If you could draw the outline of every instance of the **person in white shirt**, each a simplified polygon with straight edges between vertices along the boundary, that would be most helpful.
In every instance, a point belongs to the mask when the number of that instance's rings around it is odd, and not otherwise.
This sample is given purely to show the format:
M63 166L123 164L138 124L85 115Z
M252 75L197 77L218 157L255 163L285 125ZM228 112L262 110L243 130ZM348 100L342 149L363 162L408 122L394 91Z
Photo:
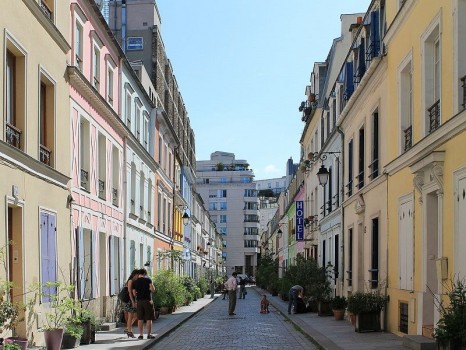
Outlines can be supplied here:
M235 312L236 302L237 296L236 298L237 284L237 272L233 272L231 277L228 279L226 283L228 291L229 303L229 307L228 309L230 317L232 315L236 315Z

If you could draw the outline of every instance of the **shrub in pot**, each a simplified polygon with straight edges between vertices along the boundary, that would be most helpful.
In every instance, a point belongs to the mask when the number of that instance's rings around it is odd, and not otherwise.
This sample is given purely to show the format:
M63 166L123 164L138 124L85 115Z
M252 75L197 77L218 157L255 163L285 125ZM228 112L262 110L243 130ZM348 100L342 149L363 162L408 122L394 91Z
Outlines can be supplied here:
M458 280L454 281L450 281L448 285L443 285L447 292L448 304L446 307L443 302L437 300L437 308L439 311L441 316L434 330L434 338L440 348L449 349L453 350L466 348L466 284L464 280Z
M344 317L344 313L347 305L347 301L345 297L343 296L337 296L332 299L330 303L335 319L336 320L342 320Z
M348 297L347 310L356 316L355 330L359 332L370 331L381 331L380 318L380 313L385 307L387 301L387 297L376 292L356 292Z
M68 319L66 324L62 342L62 349L72 349L78 347L80 343L81 338L84 332L83 325L80 320L73 317Z

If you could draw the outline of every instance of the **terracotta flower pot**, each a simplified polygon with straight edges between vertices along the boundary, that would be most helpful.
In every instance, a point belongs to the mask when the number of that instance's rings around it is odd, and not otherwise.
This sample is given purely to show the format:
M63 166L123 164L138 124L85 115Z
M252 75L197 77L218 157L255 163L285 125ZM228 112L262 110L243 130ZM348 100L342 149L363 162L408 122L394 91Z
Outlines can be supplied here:
M64 329L56 329L52 330L48 330L44 331L44 337L47 350L60 350L64 332Z
M333 309L335 310L332 310L334 315L335 320L342 320L344 319L344 315L345 311L344 309L337 310Z

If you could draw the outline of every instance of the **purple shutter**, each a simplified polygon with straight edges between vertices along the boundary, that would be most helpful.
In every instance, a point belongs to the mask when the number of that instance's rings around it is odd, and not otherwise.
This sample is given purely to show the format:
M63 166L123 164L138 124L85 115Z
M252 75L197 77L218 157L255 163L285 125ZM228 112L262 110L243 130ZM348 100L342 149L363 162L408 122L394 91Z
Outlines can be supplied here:
M109 239L109 252L108 256L109 262L109 279L110 295L112 295L116 294L115 282L114 265L114 236L110 234Z
M48 215L48 235L47 233L48 241L48 255L49 259L48 264L48 273L49 281L53 282L57 281L57 264L56 241L56 215ZM55 287L50 291L54 294L57 292Z
M48 282L54 282L57 280L56 275L57 274L56 267L56 219L55 215L45 213L41 211L40 243L41 255L41 284L43 285ZM56 293L55 288L44 288L43 291L44 295L42 299L43 302L48 302L49 298L48 295Z
M49 259L48 250L48 241L47 237L48 229L48 216L45 212L41 212L40 217L40 236L41 270L41 284L44 285L49 279L49 272L48 263ZM42 302L48 302L49 298L45 295L49 295L49 291L44 288L43 291L44 295L42 298Z
M78 274L77 278L78 286L78 291L79 297L81 300L84 296L85 279L84 262L84 239L83 230L80 226L77 228L78 262Z

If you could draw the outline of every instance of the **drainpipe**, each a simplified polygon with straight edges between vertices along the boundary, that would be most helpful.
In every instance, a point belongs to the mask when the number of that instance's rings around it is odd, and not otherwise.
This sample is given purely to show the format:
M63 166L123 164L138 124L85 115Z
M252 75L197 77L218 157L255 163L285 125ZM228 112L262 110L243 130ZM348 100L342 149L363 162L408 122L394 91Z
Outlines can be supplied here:
M345 247L344 243L345 241L344 237L345 237L344 215L343 204L342 206L344 195L344 144L345 140L343 131L341 129L339 125L335 128L340 135L342 144L341 151L341 176L342 174L340 186L341 190L339 189L341 196L340 206L341 218L341 224L342 238L341 242L342 246L342 257L343 267L341 272L342 278L342 292L343 292L345 276L346 276L345 265L345 252L344 247Z
M127 15L126 0L122 0L122 4L121 21L122 21L121 26L122 24L121 31L121 38L122 44L121 46L124 53L126 53L126 35Z

